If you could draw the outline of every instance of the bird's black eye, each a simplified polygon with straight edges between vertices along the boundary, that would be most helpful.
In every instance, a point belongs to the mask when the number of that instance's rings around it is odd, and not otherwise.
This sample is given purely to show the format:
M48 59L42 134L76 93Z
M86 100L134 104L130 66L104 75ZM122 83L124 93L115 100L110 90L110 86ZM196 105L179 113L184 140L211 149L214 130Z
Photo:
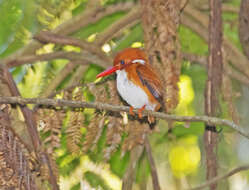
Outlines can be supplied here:
M126 63L124 62L126 61L122 60L120 61L121 65L124 65Z

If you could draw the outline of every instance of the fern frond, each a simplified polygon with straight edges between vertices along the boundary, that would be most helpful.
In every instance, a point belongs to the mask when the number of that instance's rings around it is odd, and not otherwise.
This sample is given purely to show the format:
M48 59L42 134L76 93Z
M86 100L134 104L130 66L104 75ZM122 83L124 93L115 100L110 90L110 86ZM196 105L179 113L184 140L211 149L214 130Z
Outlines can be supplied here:
M102 133L104 125L104 120L105 120L104 116L100 117L97 115L95 115L92 119L90 123L87 127L87 131L83 145L82 150L85 153L91 149L92 150L94 149Z
M22 96L26 98L29 98L36 97L41 93L43 85L45 82L44 74L45 76L46 74L46 72L47 64L45 64L41 62L39 62L32 66L28 67L27 72L24 77L21 83L18 84L18 87Z
M5 187L9 187L17 189L37 189L34 178L33 173L31 173L30 165L30 161L29 154L22 143L16 135L12 132L11 128L11 124L7 109L6 107L0 110L0 161L1 165L0 176L0 182L3 182L4 185L5 183Z
M73 153L78 154L80 151L80 142L82 134L81 133L80 129L83 125L85 118L82 112L71 112L70 119L66 132L67 143L67 147L71 153Z
M62 121L64 118L64 113L62 110L46 109L39 109L38 112L38 124L41 123L43 124L41 131L43 137L44 135L43 143L46 148L48 153L50 154L53 153L56 148L60 147L60 139L61 131Z
M119 118L115 118L117 117L110 116L109 118L109 122L107 126L107 138L106 142L107 146L104 151L104 158L107 160L109 160L111 156L112 153L116 151L121 142L122 138L122 134L124 131L123 125L122 124L122 120Z
M128 136L126 137L122 146L122 150L125 152L130 150L134 147L139 144L144 144L144 141L146 134L151 132L149 127L148 124L143 124L138 121L130 121L127 126L126 130L128 134Z
M51 164L51 166L53 173L57 179L58 182L59 179L59 170L55 160L56 159L54 155L53 154L49 154L48 152L49 163ZM47 164L42 164L40 167L40 175L43 180L49 180L50 178L49 174L49 172L50 174L49 169Z
M85 117L83 113L83 111L85 110L81 109L70 110L70 117L67 128L66 132L67 144L69 151L76 154L80 152L80 145L81 137L82 135L80 130L83 126L84 120L85 122ZM71 94L73 100L78 101L82 101L85 99L83 95L82 88L78 87L76 87ZM70 94L66 93L65 92L65 96L67 96Z

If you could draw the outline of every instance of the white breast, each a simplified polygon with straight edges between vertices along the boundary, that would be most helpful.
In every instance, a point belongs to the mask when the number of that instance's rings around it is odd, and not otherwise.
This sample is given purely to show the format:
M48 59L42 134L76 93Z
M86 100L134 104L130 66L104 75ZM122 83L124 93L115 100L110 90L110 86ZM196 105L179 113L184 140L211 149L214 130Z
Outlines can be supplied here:
M117 76L117 88L120 95L127 103L133 107L138 109L144 107L142 106L146 105L145 109L150 110L154 110L156 105L157 104L152 104L149 102L147 94L138 86L136 85L127 78L127 74L125 70L118 70L117 72L116 70Z

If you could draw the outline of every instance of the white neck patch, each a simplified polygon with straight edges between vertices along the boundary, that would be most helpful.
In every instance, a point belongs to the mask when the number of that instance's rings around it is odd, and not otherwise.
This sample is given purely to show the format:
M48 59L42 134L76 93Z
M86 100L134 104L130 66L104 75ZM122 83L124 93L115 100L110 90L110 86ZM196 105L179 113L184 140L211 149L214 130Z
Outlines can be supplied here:
M131 62L133 63L140 63L144 65L145 64L145 60L141 59L136 59Z

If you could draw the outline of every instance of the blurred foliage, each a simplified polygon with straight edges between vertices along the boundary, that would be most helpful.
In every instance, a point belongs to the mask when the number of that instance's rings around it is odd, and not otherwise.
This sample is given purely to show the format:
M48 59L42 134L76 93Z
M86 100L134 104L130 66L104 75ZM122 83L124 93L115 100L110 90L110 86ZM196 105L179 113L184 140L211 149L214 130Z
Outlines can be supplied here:
M67 20L80 14L85 11L87 0L0 0L0 58L10 56L28 43L31 39L33 34L43 29L52 29ZM110 159L105 162L102 151L106 145L107 122L104 125L102 133L95 147L90 151L86 152L87 158L82 159L83 153L71 154L67 146L66 130L70 117L70 110L68 110L65 118L61 127L61 132L59 136L61 144L56 149L56 160L61 178L61 184L68 182L71 189L74 190L80 189L82 180L86 181L92 187L96 189L120 189L121 181L129 162L129 152L124 153L119 145L117 151L113 153ZM187 124L180 122L173 123L172 133L169 133L166 121L159 121L159 127L162 132L151 135L151 139L153 151L160 173L162 168L168 173L172 172L174 179L196 176L194 179L190 179L195 184L200 183L205 172L202 164L203 152L202 136L204 128L204 124L199 122ZM20 66L11 69L12 74L23 97L39 97L53 80L60 72L68 62L67 60L53 60L55 61L37 62L36 64ZM184 61L182 65L182 73L179 84L180 92L180 102L174 113L181 115L202 115L204 108L204 98L203 94L205 86L206 77L206 72L203 66ZM111 51L116 52L130 46L137 47L143 47L143 31L139 22L138 24L126 29L119 35L106 44ZM190 29L180 25L179 34L182 52L208 56L208 46L203 39L202 39ZM117 12L102 18L93 24L89 24L72 35L81 39L86 39L91 42L95 40L96 35L106 29L112 24L125 16L127 12ZM237 154L230 150L235 150L237 141L231 133L225 133L225 135L221 135L219 150L222 166L224 165L229 168L238 162ZM223 13L224 27L224 34L235 46L241 50L241 46L238 39L237 15L233 13ZM148 161L144 153L138 162L137 169L136 183L140 185L148 181L150 170ZM92 64L82 73L81 82L84 83L94 82L96 76L103 68ZM86 108L83 112L86 121L82 125L81 132L81 144L85 139L88 125L94 111ZM38 54L53 52L59 48L50 44L45 46L37 51ZM76 68L56 89L61 89L67 85L73 77L77 70ZM102 6L108 6L116 3L127 2L124 0L101 0ZM94 97L90 92L86 90L84 96L86 100L93 101ZM99 171L110 172L111 174L105 174L88 169L87 165L93 165ZM69 51L80 51L76 47L64 46L62 50ZM228 0L228 4L238 7L240 3L238 0ZM168 174L159 178L169 182L172 176ZM81 179L77 177L73 180L76 172L80 173ZM237 89L243 89L239 84L235 83ZM61 185L61 189L67 189L68 186ZM110 185L112 179L117 185ZM227 109L223 115L226 115ZM165 175L164 172L159 175Z

